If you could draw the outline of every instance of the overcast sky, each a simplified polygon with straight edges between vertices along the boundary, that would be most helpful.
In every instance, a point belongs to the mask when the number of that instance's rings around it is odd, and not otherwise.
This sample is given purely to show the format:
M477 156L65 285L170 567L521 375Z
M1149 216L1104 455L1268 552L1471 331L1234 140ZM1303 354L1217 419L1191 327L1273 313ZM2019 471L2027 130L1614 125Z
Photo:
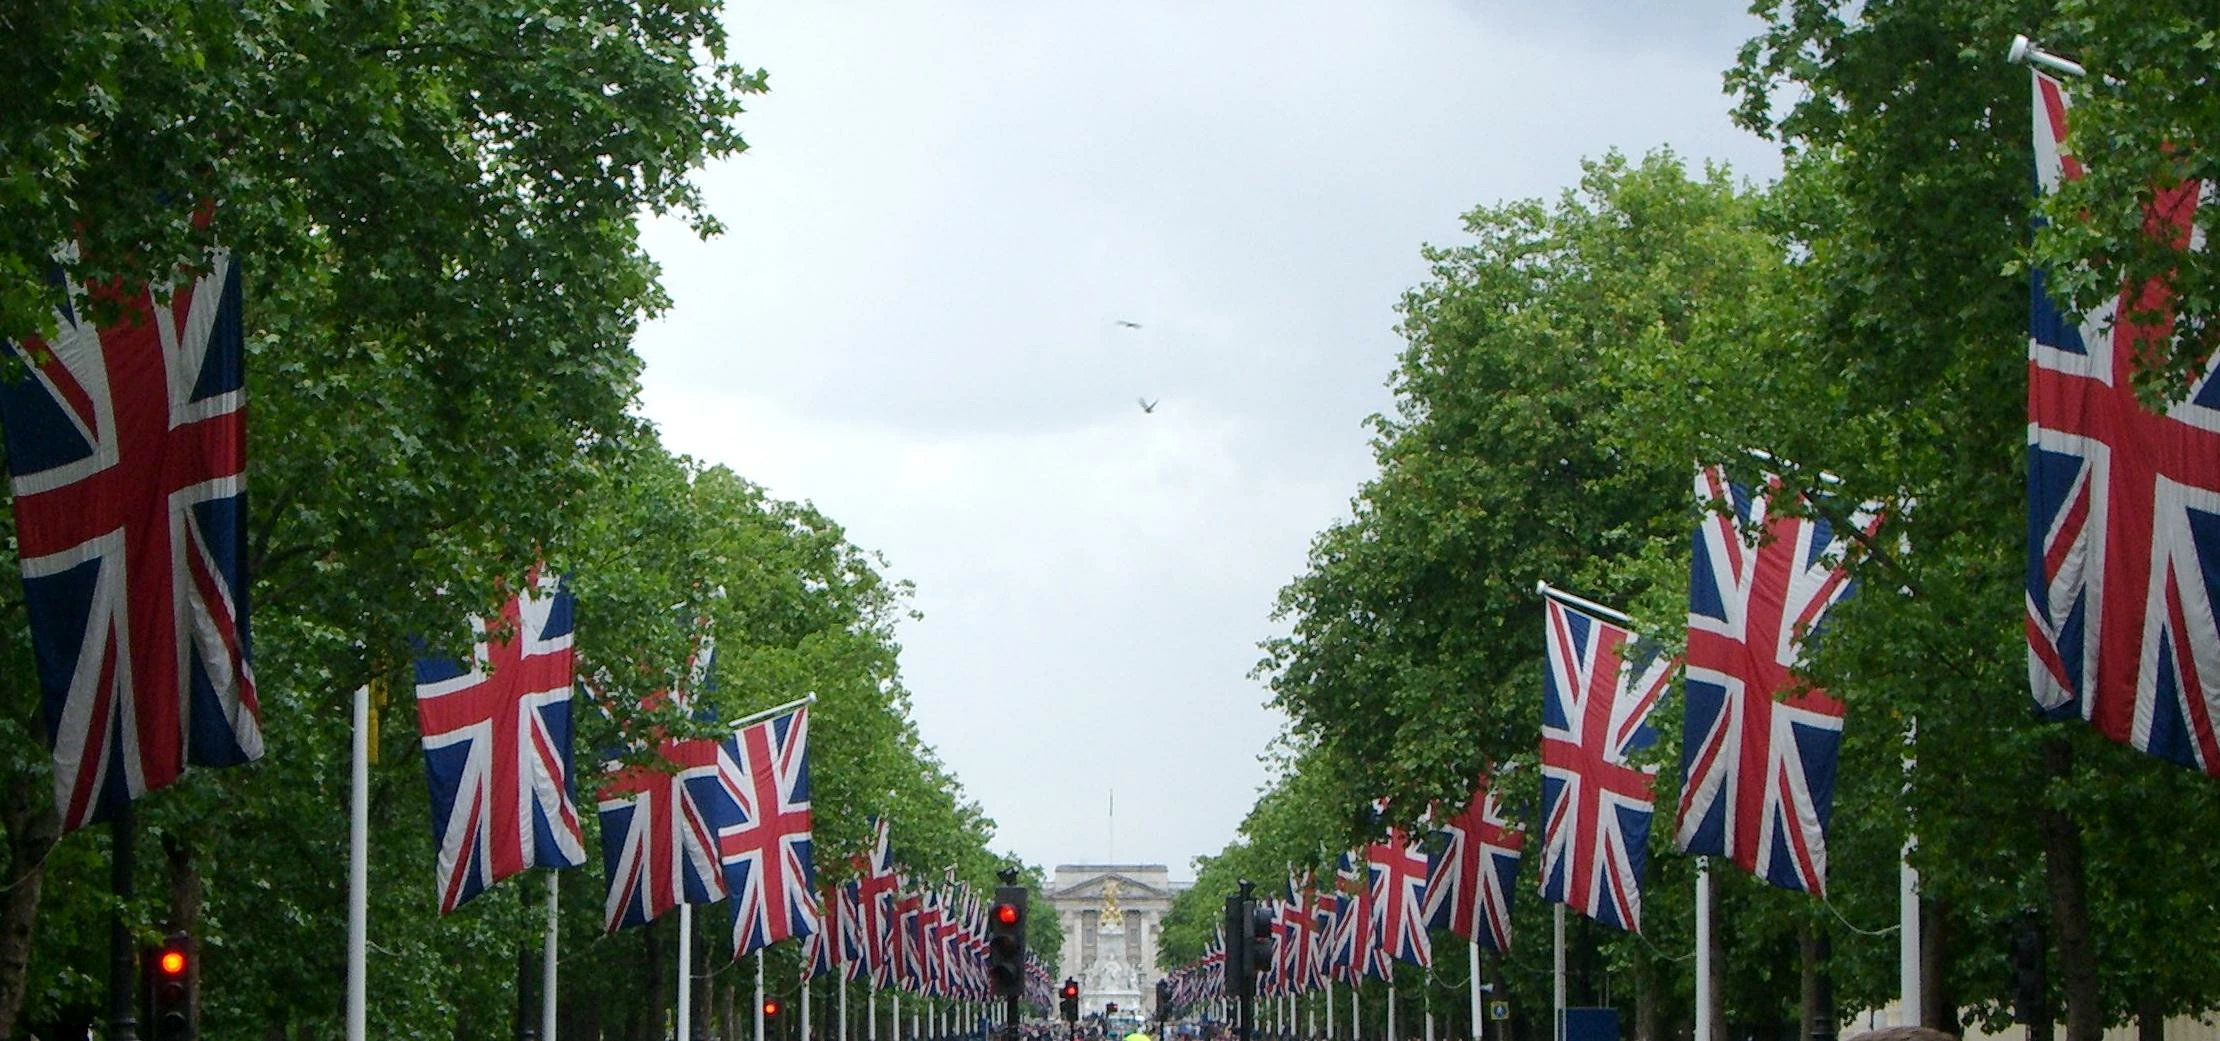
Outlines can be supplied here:
M812 501L915 586L922 620L902 626L903 667L921 731L999 826L996 845L1034 863L1155 862L1191 878L1190 858L1224 846L1267 776L1259 757L1283 724L1251 673L1277 590L1302 570L1311 536L1340 517L1372 467L1363 419L1390 406L1384 382L1400 349L1393 304L1424 276L1419 245L1461 241L1459 215L1478 205L1558 193L1576 179L1581 158L1664 146L1768 180L1779 166L1769 146L1729 126L1720 75L1753 25L1741 0L1127 0L1115 3L1002 0L733 0L727 16L738 61L768 70L771 88L741 121L751 150L699 178L729 234L705 245L671 223L648 230L676 307L642 332L645 410L672 449L729 466L783 498Z

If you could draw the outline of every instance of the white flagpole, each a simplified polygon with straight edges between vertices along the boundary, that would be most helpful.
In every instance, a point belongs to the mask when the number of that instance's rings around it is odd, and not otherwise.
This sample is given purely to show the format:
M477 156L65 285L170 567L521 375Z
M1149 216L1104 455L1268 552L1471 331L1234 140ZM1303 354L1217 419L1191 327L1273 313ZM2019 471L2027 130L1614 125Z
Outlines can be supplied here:
M1713 1036L1712 949L1712 890L1708 857L1698 857L1696 869L1696 978L1695 1041L1712 1041Z
M356 690L353 701L348 912L346 1026L348 1041L366 1041L367 865L368 819L369 690L367 683Z
M1324 985L1326 1000L1327 1041L1333 1041L1336 1028L1335 1021L1335 989L1332 980L1327 978Z
M1554 937L1553 986L1554 1022L1552 1037L1559 1041L1565 1041L1564 1030L1567 1001L1566 988L1565 923L1565 904L1559 903L1554 905Z
M873 983L867 993L867 1029L866 1033L867 1041L878 1041L879 1033L876 1012L877 987Z
M800 1016L800 1036L806 1041L812 1037L811 1028L812 1022L811 1003L812 980L805 971L801 984L799 1008Z
M764 1004L765 1000L764 983L764 961L765 949L759 948L755 953L754 978L755 997L754 1008L754 1041L763 1041L765 1034Z
M1909 833L1902 847L1900 862L1900 953L1899 977L1900 989L1898 1026L1920 1026L1924 1004L1920 971L1920 959L1922 939L1919 900L1919 876L1910 859L1917 846L1917 835ZM1916 737L1916 719L1907 728L1902 765L1905 791L1908 795L1915 763L1912 745Z
M1429 970L1429 984L1422 992L1422 1006L1424 1014L1424 1041L1436 1041L1435 1034L1435 1023L1433 1011L1431 1005L1431 970Z
M1485 1034L1483 1013L1484 1009L1483 993L1481 988L1480 947L1476 936L1468 941L1470 980L1470 1000L1472 1041L1482 1041Z
M836 974L837 1001L838 1041L849 1041L848 996L849 988L845 973Z
M542 1022L541 1041L556 1041L557 1037L558 906L559 875L551 869L547 874L547 925L543 948Z
M682 899L679 904L679 926L678 977L676 1023L676 1041L686 1041L690 1040L691 996L691 967L692 925L691 905Z
M1400 1041L1397 1029L1397 999L1392 962L1389 967L1386 983L1386 1017L1384 1038L1388 1041Z
M896 991L890 994L890 999L892 1004L889 1022L889 1033L892 1041L902 1041L900 992Z

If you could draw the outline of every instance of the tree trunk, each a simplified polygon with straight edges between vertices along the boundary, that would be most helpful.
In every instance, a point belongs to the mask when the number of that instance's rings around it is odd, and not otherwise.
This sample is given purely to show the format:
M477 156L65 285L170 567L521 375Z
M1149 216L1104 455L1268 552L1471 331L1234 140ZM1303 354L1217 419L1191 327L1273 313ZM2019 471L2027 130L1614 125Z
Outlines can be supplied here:
M632 1041L659 1041L663 1037L665 1004L669 989L663 982L661 967L663 961L660 922L651 922L641 930L643 952L640 993L645 997L636 1007L636 1016L628 1033Z
M1659 993L1662 985L1655 957L1651 955L1647 947L1639 944L1634 947L1635 996L1634 1041L1665 1041L1663 1002Z
M2165 1010L2155 994L2145 994L2136 1001L2137 1041L2165 1041Z
M47 788L15 777L0 798L0 826L6 827L6 858L0 892L0 1038L12 1038L27 992L27 972L47 855L59 840L60 821Z
M2103 1018L2100 1007L2097 968L2088 906L2082 842L2078 827L2062 810L2046 803L2037 811L2045 850L2045 863L2052 924L2057 944L2058 967L2066 1003L2066 1041L2101 1041ZM2052 737L2044 743L2044 768L2053 787L2070 783L2073 750L2064 737Z
M1921 948L1919 955L1920 988L1924 1007L1917 1012L1919 1025L1954 1034L1958 1032L1958 1004L1947 988L1950 904L1923 898L1921 910Z

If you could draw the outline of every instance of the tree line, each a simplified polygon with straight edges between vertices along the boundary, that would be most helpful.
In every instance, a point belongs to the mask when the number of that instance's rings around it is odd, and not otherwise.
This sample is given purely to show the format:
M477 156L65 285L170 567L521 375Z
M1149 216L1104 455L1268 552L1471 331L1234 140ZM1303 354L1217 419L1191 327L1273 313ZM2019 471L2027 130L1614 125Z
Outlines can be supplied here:
M717 234L690 175L745 148L737 119L767 76L734 60L718 4L675 0L502 4L441 0L380 4L132 0L100 5L15 5L0 14L0 81L11 85L10 117L0 121L0 339L51 333L61 281L129 283L204 264L219 243L245 269L253 647L269 753L249 768L199 772L139 804L138 900L124 911L142 940L187 927L202 941L202 1020L222 1036L319 1037L338 1033L343 993L350 692L375 680L383 690L371 784L370 1032L389 1037L475 1037L511 1020L524 946L536 946L545 921L519 881L439 916L433 835L406 669L420 644L451 653L467 645L466 615L489 612L535 562L564 572L577 599L577 653L606 695L576 705L587 848L595 850L590 764L645 720L642 699L682 678L700 617L718 637L710 701L724 719L814 691L815 838L826 877L843 877L875 814L898 822L903 863L994 885L993 826L914 729L894 632L911 591L812 505L779 500L736 473L669 452L638 412L638 324L670 304L638 239L643 215L668 215ZM0 1038L97 1022L106 978L108 840L103 828L59 836L21 586L0 583L0 1034ZM671 996L675 933L668 925L602 936L599 870L562 873L562 1019L566 1037L660 1037ZM773 952L771 980L791 992L797 951ZM1037 949L1057 950L1051 915Z
M1329 876L1333 857L1373 834L1368 808L1385 798L1390 823L1412 825L1429 806L1460 806L1483 769L1535 760L1541 724L1542 579L1622 607L1671 650L1684 640L1696 462L1755 474L1750 449L1768 453L1790 488L1854 502L1889 504L1890 537L1851 553L1862 591L1831 614L1806 672L1848 705L1824 902L1717 870L1722 1033L1770 1037L1884 1006L1897 995L1897 860L1908 838L1920 877L1925 1025L2002 1029L2018 1010L2047 1038L2055 1017L2074 1041L2127 1021L2155 1040L2165 1019L2220 1008L2220 978L2200 939L2220 923L2210 839L2220 821L2215 781L2038 716L2028 694L2026 453L2029 272L2037 268L2080 310L2156 272L2171 272L2171 323L2137 370L2147 402L2174 401L2214 358L2213 252L2154 247L2142 209L2163 188L2216 176L2210 62L2220 14L2186 3L1787 0L1753 5L1758 29L1724 75L1737 122L1782 146L1780 180L1756 186L1666 152L1594 159L1561 197L1486 205L1465 214L1463 242L1424 249L1430 277L1403 296L1394 410L1371 421L1378 473L1357 492L1351 517L1324 530L1276 605L1288 634L1265 643L1257 673L1289 720L1273 784L1166 922L1161 962L1182 965L1201 953L1236 878L1278 885L1291 865ZM1571 952L1573 1003L1617 1005L1639 1038L1687 1036L1693 1023L1692 864L1653 826L1642 936L1576 923ZM2029 71L2006 60L2012 34L2027 33L2093 71L2074 82L2073 146L2089 174L2047 199L2033 194ZM1521 876L1513 951L1489 967L1524 1037L1548 1036L1550 924L1530 865ZM1463 947L1445 945L1432 975L1403 967L1402 991L1462 1015ZM1679 788L1679 705L1670 698L1657 715L1658 810L1669 823ZM1538 770L1504 774L1506 797L1537 829ZM2208 236L2220 219L2209 205L2194 218Z

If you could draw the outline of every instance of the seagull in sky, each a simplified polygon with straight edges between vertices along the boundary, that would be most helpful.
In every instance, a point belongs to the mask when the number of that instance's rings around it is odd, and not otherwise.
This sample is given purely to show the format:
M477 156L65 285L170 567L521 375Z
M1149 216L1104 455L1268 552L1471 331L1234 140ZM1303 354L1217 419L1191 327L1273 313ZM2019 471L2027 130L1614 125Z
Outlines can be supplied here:
M1144 398L1137 399L1144 413L1149 414L1153 413L1159 401Z
M1139 329L1143 327L1139 323L1123 319L1117 320L1116 324L1120 327L1132 329Z

